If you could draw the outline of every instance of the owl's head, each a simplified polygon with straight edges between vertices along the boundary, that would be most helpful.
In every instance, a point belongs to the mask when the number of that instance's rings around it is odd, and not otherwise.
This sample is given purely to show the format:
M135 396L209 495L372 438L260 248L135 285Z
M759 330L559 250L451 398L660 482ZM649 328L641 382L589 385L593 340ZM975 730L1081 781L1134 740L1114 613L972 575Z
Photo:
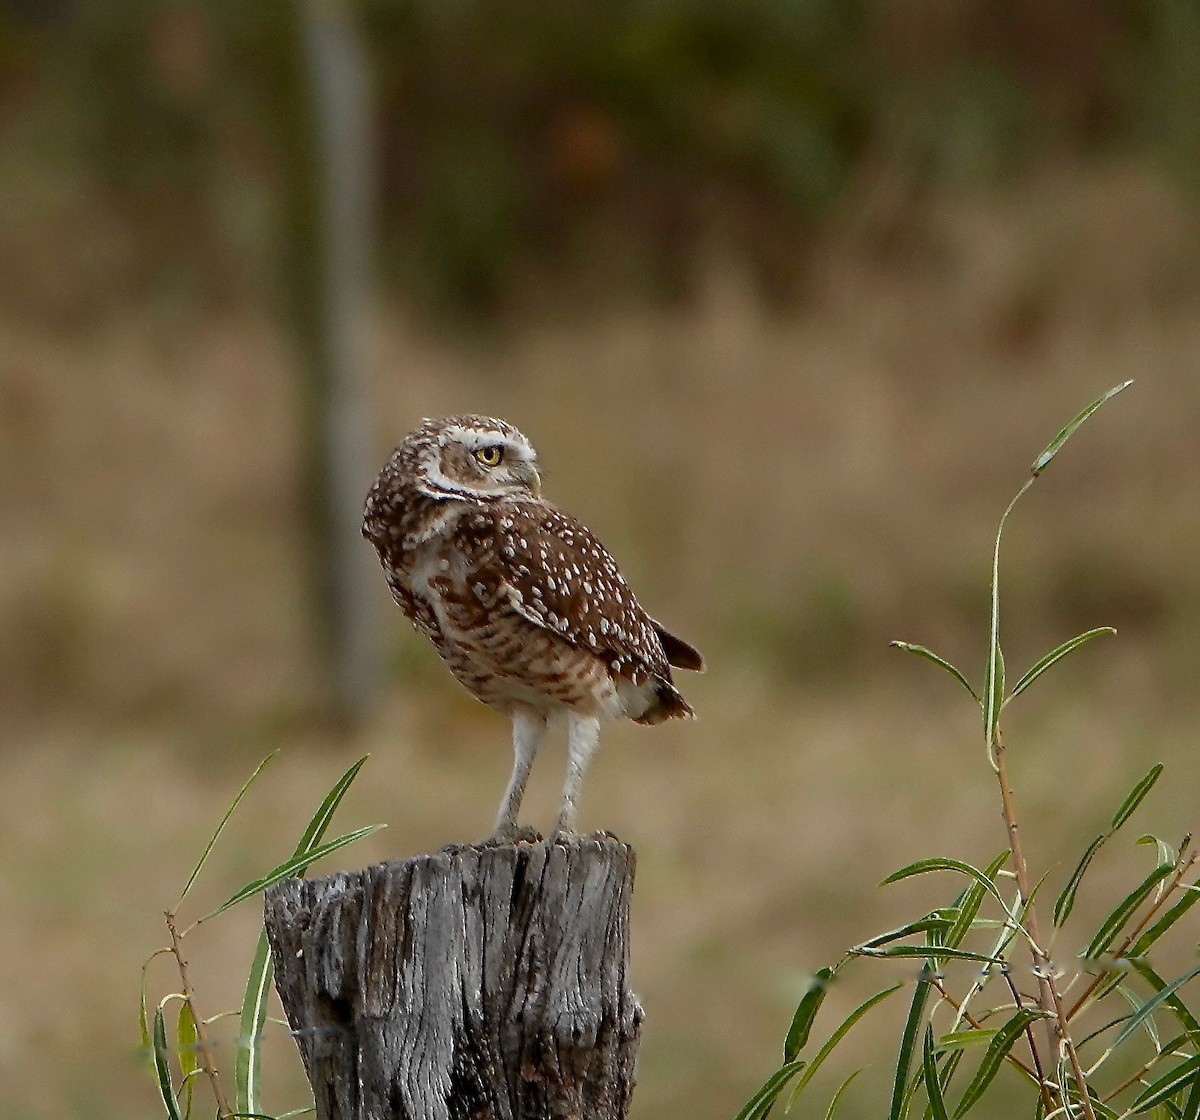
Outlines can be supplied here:
M403 441L398 451L409 450L417 487L431 496L492 500L509 497L539 498L540 482L535 451L525 436L513 426L502 420L478 415L461 415L427 420Z

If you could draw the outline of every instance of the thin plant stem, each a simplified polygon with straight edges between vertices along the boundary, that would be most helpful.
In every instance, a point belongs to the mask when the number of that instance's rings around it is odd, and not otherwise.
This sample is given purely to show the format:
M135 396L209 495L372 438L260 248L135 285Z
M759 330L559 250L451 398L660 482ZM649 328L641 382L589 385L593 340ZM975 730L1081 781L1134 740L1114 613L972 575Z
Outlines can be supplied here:
M1042 946L1036 910L1032 901L1028 870L1023 852L1011 784L1008 779L1003 740L998 726L992 741L994 766L1000 789L1003 816L1013 857L1015 875L1022 900L1028 902L1025 921L1032 943L1031 948L1039 989L1038 1006L1052 1017L1047 1020L1047 1038L1053 1054L1060 1041L1065 1049L1080 1094L1080 1105L1087 1120L1096 1120L1082 1067L1067 1027L1067 1018L1055 980L1053 966Z
M973 1016L970 1012L963 1009L961 1005L945 987L941 978L934 975L930 981L932 985L944 1001L950 1005L973 1029L979 1030L984 1029L982 1023ZM1019 1069L1029 1078L1041 1081L1040 1072L1040 1067L1036 1072L1010 1052L1005 1055L1006 1060Z
M183 997L190 1007L196 1031L196 1051L203 1064L203 1071L208 1077L218 1108L218 1119L232 1116L232 1111L225 1095L213 1057L213 1048L208 1036L205 1020L197 1013L194 1001L194 990L190 984L187 961L183 954L183 940L176 923L176 914L172 911L166 911L164 916L171 939L171 952L176 959L181 981Z
M1053 1108L1053 1102L1048 1084L1045 1078L1033 1033L1032 1023L1025 1026L1025 1033L1030 1050L1045 1110L1048 1114ZM1003 978L1011 993L1018 1010L1022 1007L1022 996L1015 984L1007 967L1003 967L1001 971Z

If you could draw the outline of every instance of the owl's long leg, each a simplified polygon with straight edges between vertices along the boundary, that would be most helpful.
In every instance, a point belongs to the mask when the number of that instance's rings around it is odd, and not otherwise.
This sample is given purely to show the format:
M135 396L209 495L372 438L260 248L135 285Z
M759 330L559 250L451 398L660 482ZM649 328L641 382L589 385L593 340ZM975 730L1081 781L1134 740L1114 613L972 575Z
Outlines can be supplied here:
M530 707L515 706L512 713L512 722L514 757L514 767L498 812L492 839L506 843L518 834L517 817L531 768L546 731L546 717Z
M574 829L578 798L583 776L598 745L600 729L599 719L568 712L568 761L560 811L555 831L562 833L572 833Z

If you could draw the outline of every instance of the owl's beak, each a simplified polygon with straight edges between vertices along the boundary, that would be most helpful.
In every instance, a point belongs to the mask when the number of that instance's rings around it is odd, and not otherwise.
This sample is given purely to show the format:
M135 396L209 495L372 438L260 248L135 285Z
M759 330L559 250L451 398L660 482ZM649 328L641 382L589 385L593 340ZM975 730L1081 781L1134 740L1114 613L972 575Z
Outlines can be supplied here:
M541 479L537 470L534 466L530 465L522 472L522 477L527 484L535 499L540 499L541 495Z

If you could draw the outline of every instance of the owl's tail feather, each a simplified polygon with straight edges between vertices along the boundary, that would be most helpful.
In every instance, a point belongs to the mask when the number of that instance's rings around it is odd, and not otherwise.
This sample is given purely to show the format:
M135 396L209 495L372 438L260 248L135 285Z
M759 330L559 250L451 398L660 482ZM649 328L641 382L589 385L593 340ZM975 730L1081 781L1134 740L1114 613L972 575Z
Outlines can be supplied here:
M674 718L694 719L697 715L681 694L670 681L660 680L655 683L655 702L634 721L640 724L653 725Z
M651 619L651 623L661 643L670 665L694 671L702 672L705 666L702 654L693 646L670 632L655 620Z

